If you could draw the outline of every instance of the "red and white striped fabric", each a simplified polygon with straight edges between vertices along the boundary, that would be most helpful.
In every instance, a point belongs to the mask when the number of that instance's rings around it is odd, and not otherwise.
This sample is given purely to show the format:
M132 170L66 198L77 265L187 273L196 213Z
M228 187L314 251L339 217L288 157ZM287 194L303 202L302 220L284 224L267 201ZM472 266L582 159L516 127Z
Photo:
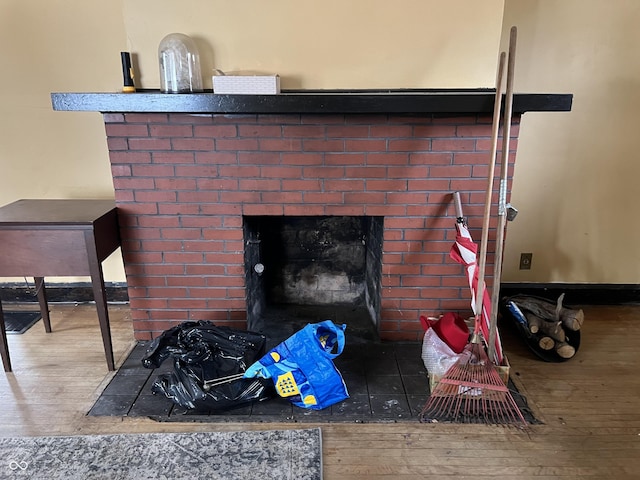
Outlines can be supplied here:
M464 266L468 279L472 296L471 304L474 314L478 315L476 308L476 298L478 286L478 277L477 254L478 247L474 242L465 224L461 222L456 222L456 239L450 250L450 257L458 263ZM488 343L489 337L491 310L491 299L486 287L483 292L482 311L480 329L486 343ZM496 330L495 348L496 354L496 358L491 360L497 365L501 365L503 360L503 355L501 342L499 333Z

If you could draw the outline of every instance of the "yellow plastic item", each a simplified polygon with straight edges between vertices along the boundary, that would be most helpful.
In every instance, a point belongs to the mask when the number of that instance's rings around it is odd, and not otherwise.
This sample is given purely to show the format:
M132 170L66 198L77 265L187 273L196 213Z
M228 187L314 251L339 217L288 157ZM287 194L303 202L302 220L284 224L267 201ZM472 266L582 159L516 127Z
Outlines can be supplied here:
M292 372L288 372L284 374L279 376L275 385L276 390L281 397L287 397L300 394L300 392L297 384L293 376Z
M317 401L314 395L308 395L302 399L304 404L307 405L316 405L317 403Z

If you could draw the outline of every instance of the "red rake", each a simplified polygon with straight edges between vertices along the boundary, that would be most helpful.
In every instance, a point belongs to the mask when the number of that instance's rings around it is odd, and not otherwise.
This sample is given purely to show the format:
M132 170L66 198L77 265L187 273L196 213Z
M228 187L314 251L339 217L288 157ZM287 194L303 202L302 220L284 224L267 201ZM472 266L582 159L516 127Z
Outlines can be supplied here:
M476 326L471 342L467 345L459 361L450 368L435 387L420 415L420 421L427 422L438 421L464 423L479 423L526 426L527 423L513 397L486 353L479 332L479 320L476 316Z

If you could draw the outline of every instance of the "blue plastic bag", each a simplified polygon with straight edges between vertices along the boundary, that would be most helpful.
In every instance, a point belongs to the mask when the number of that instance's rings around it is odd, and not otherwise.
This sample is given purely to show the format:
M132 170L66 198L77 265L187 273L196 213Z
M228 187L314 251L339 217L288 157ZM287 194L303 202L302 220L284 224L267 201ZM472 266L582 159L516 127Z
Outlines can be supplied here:
M244 378L258 377L263 378L271 378L279 395L286 398L295 405L307 409L320 410L349 397L343 378L332 361L343 352L345 344L345 333L346 325L336 326L330 319L319 323L309 324L270 351L246 370Z

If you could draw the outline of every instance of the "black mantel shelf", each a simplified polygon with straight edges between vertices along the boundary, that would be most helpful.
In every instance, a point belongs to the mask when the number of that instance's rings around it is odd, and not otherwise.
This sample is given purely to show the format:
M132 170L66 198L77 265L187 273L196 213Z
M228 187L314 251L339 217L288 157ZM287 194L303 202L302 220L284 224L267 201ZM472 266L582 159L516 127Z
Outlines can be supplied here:
M93 111L105 113L206 113L233 114L481 114L493 112L495 89L449 89L427 90L400 89L396 90L289 90L277 95L222 95L209 92L190 94L164 94L156 90L144 90L132 93L51 93L53 109L59 111ZM513 112L517 114L528 112L566 112L571 110L573 94L515 93L513 103Z

